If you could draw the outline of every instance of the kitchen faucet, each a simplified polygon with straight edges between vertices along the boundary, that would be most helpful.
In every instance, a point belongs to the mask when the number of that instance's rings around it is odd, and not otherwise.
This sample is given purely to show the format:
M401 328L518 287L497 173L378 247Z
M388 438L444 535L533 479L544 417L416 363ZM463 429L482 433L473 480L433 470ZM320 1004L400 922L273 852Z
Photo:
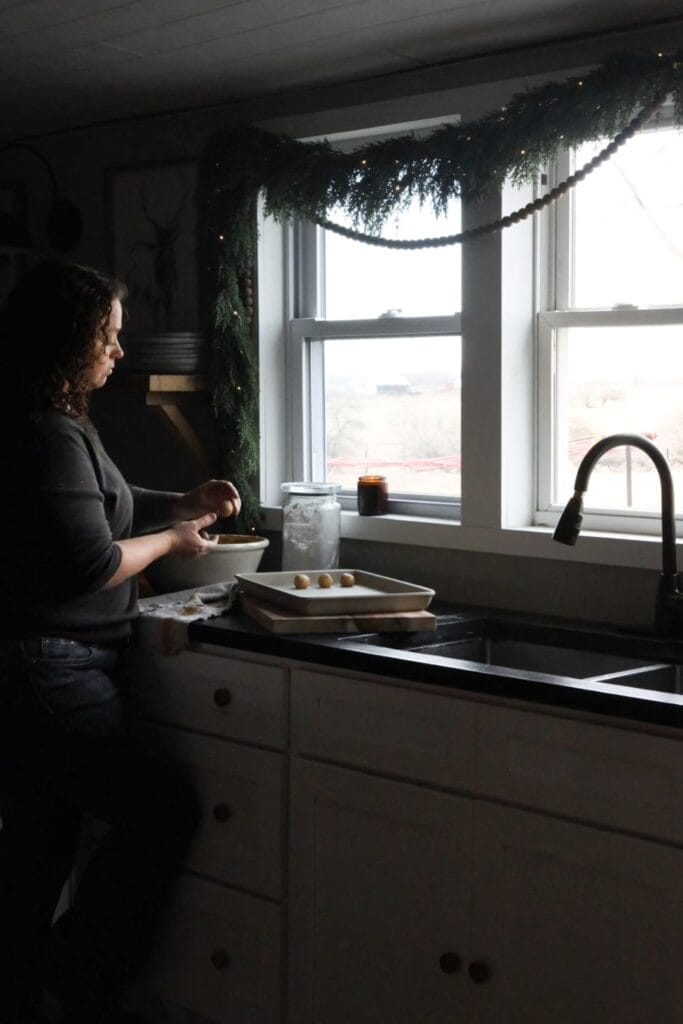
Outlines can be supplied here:
M568 545L574 545L579 535L583 517L583 494L587 488L590 475L596 463L605 452L617 446L634 446L645 452L652 460L659 475L661 492L662 569L658 585L655 608L655 626L658 632L675 635L683 630L683 593L679 592L676 550L676 532L674 510L674 487L669 465L659 448L641 436L632 434L614 434L601 439L586 452L578 468L574 488L574 494L567 503L554 531L553 539Z

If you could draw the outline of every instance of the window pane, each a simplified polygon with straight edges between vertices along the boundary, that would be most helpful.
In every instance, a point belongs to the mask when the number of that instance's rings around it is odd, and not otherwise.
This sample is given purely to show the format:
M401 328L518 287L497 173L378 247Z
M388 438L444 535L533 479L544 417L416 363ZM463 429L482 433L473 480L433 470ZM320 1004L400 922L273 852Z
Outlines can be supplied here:
M681 200L681 167L683 163L683 133L668 127L638 134L575 188L573 195L575 220L574 251L574 306L585 308L622 304L647 305L667 305L683 303L683 204ZM603 145L590 143L577 150L576 165L581 168Z
M402 316L451 315L461 311L461 247L456 245L420 250L390 250L347 239L331 231L324 231L325 268L325 314L328 319L374 319L391 310ZM446 216L437 218L428 205L421 208L415 199L408 209L389 219L384 226L382 238L416 239L456 234L461 230L460 202L451 202ZM353 227L350 219L342 210L331 210L328 218L333 222Z
M565 408L558 409L558 492L554 501L564 503L572 493L575 474L582 456L595 441L613 433L635 433L650 439L660 448L670 464L677 494L683 493L683 326L648 327L572 328L566 330L566 356L567 380ZM620 447L605 454L593 470L584 501L585 507L617 510L660 511L660 480L649 457L638 450Z
M387 477L390 496L402 494L461 497L460 455L461 367L461 344L459 336L444 337L335 339L325 341L326 478L355 492L358 475L376 472Z

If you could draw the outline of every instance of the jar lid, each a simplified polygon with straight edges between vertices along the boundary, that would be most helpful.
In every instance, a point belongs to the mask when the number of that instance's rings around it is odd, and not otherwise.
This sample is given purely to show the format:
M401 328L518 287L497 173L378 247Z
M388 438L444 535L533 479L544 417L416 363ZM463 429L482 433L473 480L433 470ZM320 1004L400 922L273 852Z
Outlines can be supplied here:
M299 495L319 495L336 494L341 488L341 484L326 482L286 482L281 485L281 490L285 493Z

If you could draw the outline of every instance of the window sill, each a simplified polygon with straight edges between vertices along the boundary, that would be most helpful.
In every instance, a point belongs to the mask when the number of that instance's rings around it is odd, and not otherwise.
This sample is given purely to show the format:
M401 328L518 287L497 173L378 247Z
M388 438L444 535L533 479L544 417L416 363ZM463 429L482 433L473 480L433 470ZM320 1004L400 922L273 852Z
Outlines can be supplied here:
M552 542L551 527L531 526L522 528L496 529L469 527L447 520L392 515L361 517L354 511L341 511L341 538L383 543L403 544L407 546L469 551L525 558L543 558L551 560L649 569L661 569L661 541L659 536L644 536L583 530L574 548ZM281 509L277 507L264 508L264 529L280 532L281 527Z

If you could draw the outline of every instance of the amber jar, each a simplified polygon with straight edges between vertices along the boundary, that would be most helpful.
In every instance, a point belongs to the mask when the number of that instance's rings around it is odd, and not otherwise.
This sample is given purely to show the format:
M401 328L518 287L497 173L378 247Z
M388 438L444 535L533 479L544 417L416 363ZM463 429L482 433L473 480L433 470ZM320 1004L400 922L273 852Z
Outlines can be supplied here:
M388 511L388 491L386 477L378 475L365 475L358 478L357 491L358 515L365 516L382 515Z

